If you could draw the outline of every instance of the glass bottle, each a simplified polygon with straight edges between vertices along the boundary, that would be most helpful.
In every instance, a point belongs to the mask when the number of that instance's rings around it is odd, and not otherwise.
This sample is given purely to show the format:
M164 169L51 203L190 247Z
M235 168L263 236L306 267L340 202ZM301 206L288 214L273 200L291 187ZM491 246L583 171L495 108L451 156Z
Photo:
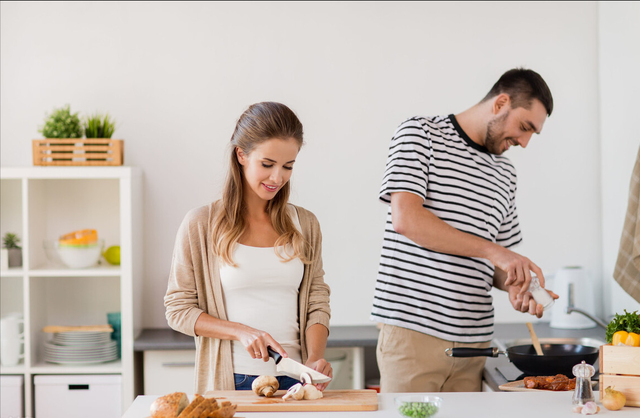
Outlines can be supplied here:
M532 274L532 279L529 287L529 291L532 295L535 301L543 306L543 310L546 311L552 307L554 303L554 299L540 284L538 277Z
M572 400L573 405L583 405L588 402L593 402L595 399L592 391L591 378L595 373L594 367L582 361L581 363L574 366L572 372L576 378L576 385Z

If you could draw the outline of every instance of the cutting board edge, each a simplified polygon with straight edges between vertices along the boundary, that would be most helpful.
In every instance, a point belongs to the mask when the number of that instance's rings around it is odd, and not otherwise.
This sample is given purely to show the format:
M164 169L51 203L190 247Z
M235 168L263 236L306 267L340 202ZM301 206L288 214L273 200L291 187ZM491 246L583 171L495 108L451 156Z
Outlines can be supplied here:
M267 406L263 405L254 406L252 405L238 405L236 411L237 412L323 412L327 411L336 412L376 411L378 410L378 404L362 404L350 406L340 405L310 405L302 403L298 405L291 403L285 404L271 404ZM303 401L290 401L293 402L305 402Z

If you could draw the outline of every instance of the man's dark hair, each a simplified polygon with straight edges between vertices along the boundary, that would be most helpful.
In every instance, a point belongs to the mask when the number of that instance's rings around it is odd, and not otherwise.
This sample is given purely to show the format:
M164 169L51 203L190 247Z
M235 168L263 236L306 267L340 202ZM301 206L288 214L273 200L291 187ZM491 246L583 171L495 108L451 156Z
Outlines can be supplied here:
M534 99L539 100L546 109L548 116L552 115L553 108L553 99L549 88L546 83L540 75L532 70L520 68L516 68L508 71L501 76L481 102L488 100L500 94L504 93L510 95L511 105L512 108L522 107L529 109Z

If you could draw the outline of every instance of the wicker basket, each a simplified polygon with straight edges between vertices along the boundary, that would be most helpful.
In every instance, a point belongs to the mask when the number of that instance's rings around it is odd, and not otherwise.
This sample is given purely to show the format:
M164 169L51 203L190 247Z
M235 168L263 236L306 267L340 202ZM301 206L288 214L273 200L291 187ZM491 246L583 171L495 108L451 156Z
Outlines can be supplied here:
M43 140L32 140L33 152L33 164L37 166L118 166L123 165L124 157L124 141L116 139L41 139Z

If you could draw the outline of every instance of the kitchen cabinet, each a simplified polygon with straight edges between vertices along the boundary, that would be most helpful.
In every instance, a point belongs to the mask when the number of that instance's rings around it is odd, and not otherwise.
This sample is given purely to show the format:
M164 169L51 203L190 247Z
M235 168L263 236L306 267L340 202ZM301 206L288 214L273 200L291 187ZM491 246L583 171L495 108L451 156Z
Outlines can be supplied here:
M144 352L144 394L183 392L188 393L192 392L195 386L195 362L196 350L149 350Z
M34 376L42 375L116 375L121 377L121 409L127 408L134 399L134 340L141 330L142 240L142 174L140 169L132 167L18 167L1 169L0 176L2 195L1 219L2 233L15 232L20 236L23 250L23 267L1 272L1 315L16 311L24 317L24 359L16 366L0 366L0 375L20 375L24 377L25 417L34 417ZM75 365L52 364L44 361L44 343L50 337L41 330L48 325L83 325L106 324L108 312L121 312L121 358L107 363ZM52 265L47 257L43 244L45 240L55 240L64 233L87 228L96 229L105 246L121 245L121 266L110 266L104 261L98 266L85 269L68 269Z

